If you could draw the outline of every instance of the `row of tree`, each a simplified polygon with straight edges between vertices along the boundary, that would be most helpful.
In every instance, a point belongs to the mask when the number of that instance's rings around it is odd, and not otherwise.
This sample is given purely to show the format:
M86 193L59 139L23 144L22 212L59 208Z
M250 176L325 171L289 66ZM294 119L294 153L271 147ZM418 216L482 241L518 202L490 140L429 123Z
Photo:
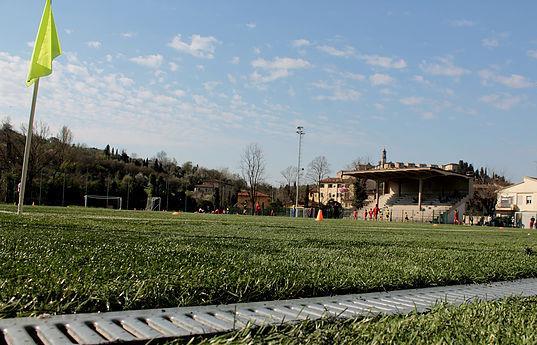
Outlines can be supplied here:
M281 171L282 182L277 189L265 182L266 165L263 151L258 144L248 145L241 155L240 176L225 169L218 170L201 167L190 162L179 164L162 150L151 158L141 158L108 145L104 149L90 148L80 144L74 144L72 132L65 125L56 135L52 135L50 129L41 122L35 128L31 151L25 203L53 205L82 205L85 195L118 196L123 197L123 207L130 209L146 209L148 199L160 197L162 209L196 210L200 207L207 209L236 206L239 190L248 190L250 211L254 212L257 192L269 193L273 202L271 208L277 208L294 203L298 194L298 202L309 208L310 183L320 191L322 180L330 175L330 166L325 156L315 157L304 170L291 166ZM15 203L18 197L17 192L24 149L26 128L16 131L7 118L0 125L0 202ZM472 208L489 214L493 211L496 200L495 190L509 182L504 177L495 173L489 174L486 168L474 169L473 165L461 160L456 168L458 172L473 176L476 183L476 196L471 204ZM208 180L219 181L232 187L231 199L222 200L218 189L209 200L202 194L193 192L196 186ZM355 180L354 184L353 206L360 209L367 197L364 180ZM365 159L357 159L345 169L350 170L373 166ZM302 185L297 192L297 175Z
M120 151L107 145L105 149L89 148L79 144L74 144L72 132L65 126L56 135L52 135L48 127L41 123L34 129L27 183L26 203L53 205L83 205L84 195L117 196L123 197L123 208L142 209L146 207L148 198L161 197L161 206L165 209L196 210L202 201L196 198L194 191L195 186L207 180L218 180L232 186L235 193L247 187L245 181L239 176L224 169L218 170L201 167L190 162L186 162L180 165L174 159L170 159L164 151L158 152L154 158L139 158L135 155L129 156L124 150ZM17 192L24 150L26 128L16 132L9 120L3 120L0 129L0 202L15 203L18 197Z

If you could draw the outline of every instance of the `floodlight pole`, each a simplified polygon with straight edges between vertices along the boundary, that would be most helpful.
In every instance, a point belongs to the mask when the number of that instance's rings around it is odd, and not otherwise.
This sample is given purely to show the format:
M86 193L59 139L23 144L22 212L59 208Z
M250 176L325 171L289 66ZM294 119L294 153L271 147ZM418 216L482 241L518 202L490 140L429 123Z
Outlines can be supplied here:
M296 190L295 211L295 217L298 217L298 209L299 193L300 179L300 175L301 167L300 169L301 157L301 150L302 136L305 134L304 127L300 126L297 126L297 130L296 133L297 133L299 137L298 150L298 156L297 173Z

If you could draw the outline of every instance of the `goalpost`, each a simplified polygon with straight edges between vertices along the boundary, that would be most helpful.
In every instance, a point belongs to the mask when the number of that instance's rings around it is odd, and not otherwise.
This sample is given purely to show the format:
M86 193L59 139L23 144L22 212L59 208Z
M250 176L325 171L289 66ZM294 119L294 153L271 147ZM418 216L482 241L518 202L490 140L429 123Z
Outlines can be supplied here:
M104 207L106 208L110 208L110 206L109 202L112 201L112 206L113 208L115 203L117 209L121 210L122 208L122 197L112 196L89 195L84 195L84 207L88 207L88 200L98 200L105 201Z
M161 197L151 197L147 199L146 208L147 211L160 211L161 209Z

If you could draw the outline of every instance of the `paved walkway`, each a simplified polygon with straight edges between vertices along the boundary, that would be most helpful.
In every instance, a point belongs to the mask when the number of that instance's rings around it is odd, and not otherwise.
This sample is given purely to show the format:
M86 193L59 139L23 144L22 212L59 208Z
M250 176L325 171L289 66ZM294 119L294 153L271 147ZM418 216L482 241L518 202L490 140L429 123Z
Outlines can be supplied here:
M424 312L440 301L455 305L474 300L491 300L513 296L537 296L537 279L523 279L517 281L486 284L463 285L337 296L236 304L216 306L186 307L133 311L69 315L40 318L21 318L0 320L1 337L0 344L17 345L26 344L30 345L41 344L53 345L68 344L104 344L114 342L144 342L154 339L170 339L194 335L221 333L244 328L249 324L262 325L270 325L309 319L313 320L328 316L334 316L347 318L383 314L406 314L413 311Z

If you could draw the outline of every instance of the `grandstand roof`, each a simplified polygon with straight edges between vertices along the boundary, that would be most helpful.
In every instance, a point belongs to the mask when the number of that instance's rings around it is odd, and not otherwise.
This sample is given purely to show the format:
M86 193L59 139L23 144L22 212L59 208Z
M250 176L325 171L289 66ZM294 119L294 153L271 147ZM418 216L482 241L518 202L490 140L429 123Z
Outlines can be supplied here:
M451 176L469 179L469 177L455 172L433 167L408 167L404 168L373 169L370 170L360 171L343 171L342 176L350 176L363 179L380 180L387 180L400 178L417 179L424 179L434 177Z

